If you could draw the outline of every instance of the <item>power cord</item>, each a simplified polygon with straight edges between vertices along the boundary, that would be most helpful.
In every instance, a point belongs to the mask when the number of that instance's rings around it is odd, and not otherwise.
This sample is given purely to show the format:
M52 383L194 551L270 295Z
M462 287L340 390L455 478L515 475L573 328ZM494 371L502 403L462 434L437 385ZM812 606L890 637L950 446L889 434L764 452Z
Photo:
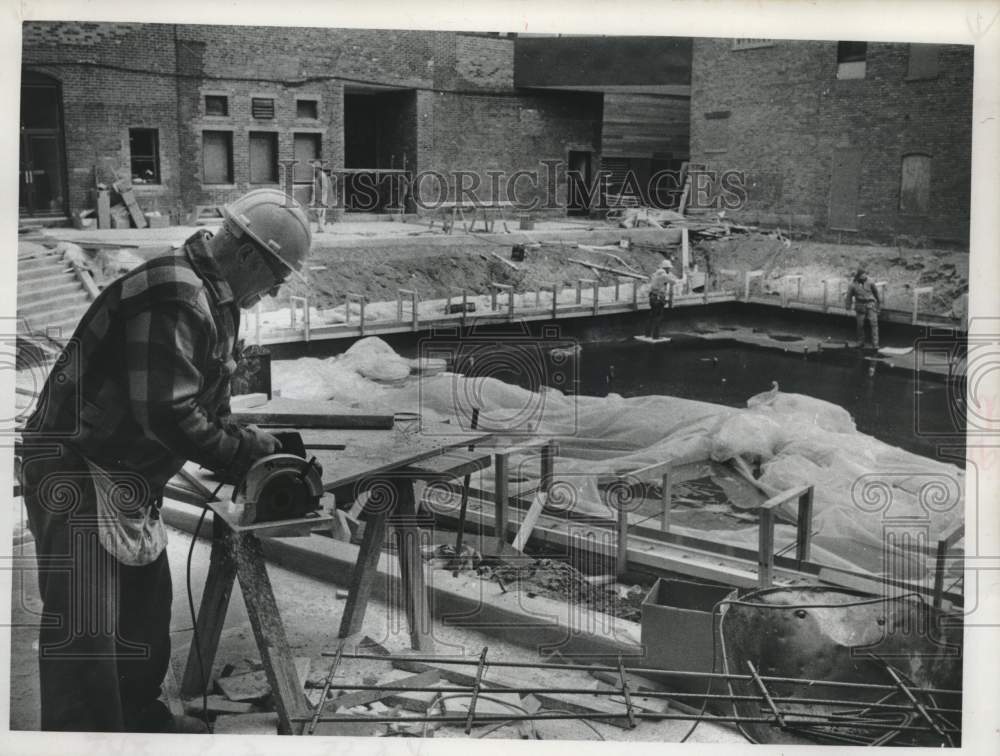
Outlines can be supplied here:
M202 694L203 708L201 714L202 721L208 726L207 689L208 682L205 672L204 664L200 646L198 630L191 583L191 569L194 546L198 538L202 525L209 510L209 502L214 500L225 483L221 481L214 491L205 499L202 512L192 536L186 563L186 585L188 602L193 628L193 641L198 661L200 678L202 685Z

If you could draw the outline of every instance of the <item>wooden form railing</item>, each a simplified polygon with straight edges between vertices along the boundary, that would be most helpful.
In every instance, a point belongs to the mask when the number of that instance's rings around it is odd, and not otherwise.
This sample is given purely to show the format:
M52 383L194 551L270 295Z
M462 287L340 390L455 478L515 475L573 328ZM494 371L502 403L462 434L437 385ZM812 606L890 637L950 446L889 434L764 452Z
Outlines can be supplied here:
M811 541L811 529L813 506L813 485L792 488L765 501L759 510L760 516L758 528L758 583L760 588L770 587L773 582L775 554L774 547L775 511L781 505L794 501L798 504L795 550L796 559L799 564L809 561Z
M617 546L616 573L620 577L626 574L629 526L628 519L629 507L621 505L623 500L633 501L638 495L633 488L660 484L660 531L669 533L672 507L672 494L675 461L667 460L623 474L599 477L599 484L611 492L608 503L616 512L616 537ZM795 487L770 498L761 505L758 529L758 583L760 587L769 587L773 582L775 558L774 544L775 512L778 507L793 501L797 502L798 508L796 524L795 558L799 566L809 561L813 507L813 485ZM652 498L647 487L641 498Z
M297 308L309 313L309 299L302 296L291 296L291 330L303 332L305 340L312 338L336 338L340 331L358 329L358 335L365 335L366 330L378 332L409 330L415 332L433 325L454 322L464 325L469 318L505 318L511 322L519 317L529 319L598 316L603 312L613 314L644 309L648 306L638 295L643 280L618 276L613 279L613 292L603 291L598 279L580 277L571 288L552 282L543 283L535 288L532 303L530 290L518 295L511 285L493 281L489 282L489 313L469 316L469 299L483 295L459 289L448 292L442 313L420 313L421 298L418 291L411 289L397 290L395 320L381 318L373 328L366 314L367 296L349 292L345 296L345 317L343 323L316 325L305 314L298 327ZM667 308L727 301L771 303L770 299L751 292L754 282L765 278L765 270L718 269L713 290L706 284L700 293L691 293L678 286L670 285ZM850 311L844 305L844 278L824 278L822 301L807 301L803 295L803 275L790 274L782 277L779 291L781 307L849 315ZM933 286L922 286L912 290L911 312L891 311L890 319L917 325L920 321L920 307L933 292ZM876 284L884 303L888 284L879 280ZM560 302L560 297L567 289L575 294L571 302ZM262 343L259 312L255 329L256 343ZM273 338L283 341L288 335L288 331L278 331ZM357 326L352 306L360 305L360 318ZM542 293L550 294L552 303L543 305ZM461 299L460 313L452 306L457 297Z

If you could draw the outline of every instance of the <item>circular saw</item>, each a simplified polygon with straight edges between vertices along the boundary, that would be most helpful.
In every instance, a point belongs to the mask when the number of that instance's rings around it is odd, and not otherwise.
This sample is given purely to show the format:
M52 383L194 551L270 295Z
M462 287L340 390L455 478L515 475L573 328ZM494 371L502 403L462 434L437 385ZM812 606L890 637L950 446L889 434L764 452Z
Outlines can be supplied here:
M320 499L324 492L322 482L322 468L314 458L308 460L294 454L278 453L261 458L250 467L236 493L235 502L243 507L240 519L242 525L298 519L313 516L320 508Z

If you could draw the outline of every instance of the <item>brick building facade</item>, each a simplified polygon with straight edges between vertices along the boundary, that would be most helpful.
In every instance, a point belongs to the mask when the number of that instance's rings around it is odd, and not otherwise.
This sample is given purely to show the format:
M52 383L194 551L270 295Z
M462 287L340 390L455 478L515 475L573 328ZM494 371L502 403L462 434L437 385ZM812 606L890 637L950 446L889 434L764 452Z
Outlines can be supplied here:
M448 32L62 22L30 22L23 25L22 116L35 126L22 142L22 165L34 165L21 194L21 215L56 216L94 207L95 176L110 168L130 173L142 209L182 215L197 205L220 204L256 186L280 185L284 163L297 159L295 195L308 199L311 157L321 157L332 169L371 169L470 173L466 185L482 184L475 194L484 199L492 195L489 170L541 172L537 191L528 180L519 183L519 200L537 194L565 201L565 171L556 172L554 184L540 161L566 161L571 149L599 155L603 100L600 92L535 92L514 87L514 39ZM419 187L424 198L454 197L455 186L441 188L433 177ZM345 189L347 203L364 201L364 189ZM385 184L378 184L379 206L392 202Z
M734 170L746 173L746 202L727 215L753 222L855 233L866 238L902 237L967 242L969 230L972 116L973 50L971 46L769 40L695 39L692 56L691 107L691 161L715 172Z

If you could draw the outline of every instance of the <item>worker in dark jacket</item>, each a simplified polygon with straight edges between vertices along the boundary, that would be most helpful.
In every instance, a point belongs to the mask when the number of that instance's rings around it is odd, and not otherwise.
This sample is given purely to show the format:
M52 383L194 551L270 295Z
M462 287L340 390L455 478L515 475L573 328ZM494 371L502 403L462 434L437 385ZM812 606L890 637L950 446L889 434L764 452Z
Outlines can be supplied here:
M649 295L650 312L646 330L646 336L651 339L659 339L662 315L668 299L674 287L684 281L673 273L673 262L668 258L662 261L660 265L649 278Z
M301 268L311 242L308 220L299 206L278 190L261 188L226 206L223 227L213 236L203 230L190 238L178 252L152 259L113 282L95 299L52 369L23 435L21 476L29 526L35 538L40 594L45 608L38 637L42 730L165 732L205 731L196 719L174 718L159 698L170 655L171 576L166 554L166 532L158 514L165 484L188 459L237 481L257 458L273 453L281 446L271 434L233 422L229 410L229 380L235 366L240 312L277 290L287 277Z
M863 349L865 342L865 321L870 325L872 345L876 351L879 347L878 315L881 304L877 287L869 279L866 271L859 267L848 289L846 300L847 308L854 309L856 320L857 347Z

